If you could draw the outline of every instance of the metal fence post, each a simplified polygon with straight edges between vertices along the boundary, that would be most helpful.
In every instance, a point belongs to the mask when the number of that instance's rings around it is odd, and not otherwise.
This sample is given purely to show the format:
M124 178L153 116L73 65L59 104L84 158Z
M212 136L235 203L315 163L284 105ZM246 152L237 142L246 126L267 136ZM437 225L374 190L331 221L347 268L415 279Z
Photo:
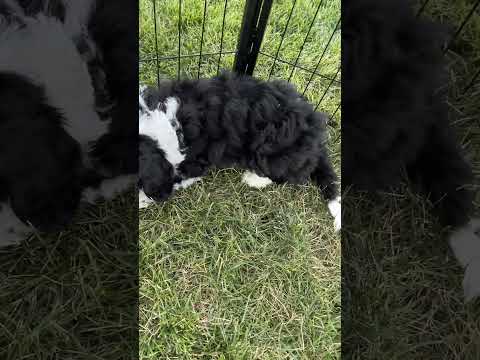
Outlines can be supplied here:
M272 0L246 0L245 8L242 22L242 26L238 42L237 51L234 64L234 71L241 74L252 75L255 67L262 42L267 24L272 5Z

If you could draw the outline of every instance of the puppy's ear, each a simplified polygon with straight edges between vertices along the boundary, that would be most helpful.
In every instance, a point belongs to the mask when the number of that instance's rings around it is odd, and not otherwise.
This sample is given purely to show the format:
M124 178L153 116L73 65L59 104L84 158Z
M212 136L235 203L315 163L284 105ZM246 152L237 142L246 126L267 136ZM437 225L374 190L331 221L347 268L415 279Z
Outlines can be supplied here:
M165 201L169 198L173 191L173 182L164 182L152 177L142 179L142 189L145 194L150 198L157 202L161 202Z
M31 154L31 160L17 166L15 174L11 174L8 187L9 191L9 197L13 210L22 221L29 222L40 231L47 232L59 230L70 223L80 202L82 189L82 164L80 155L75 143L64 143L56 136L56 149L46 147L36 150L38 154Z
M140 170L139 175L140 179L140 183L144 193L150 198L158 202L167 200L172 195L175 178L173 167L163 159L157 156L153 156L147 159L144 155L140 159Z
M164 152L159 148L157 142L147 136L139 135L139 156L138 160L139 164L139 182L145 194L152 199L156 201L164 201L170 196L173 190L175 175L174 168L166 159Z
M41 183L37 181L29 181L15 187L11 193L9 198L12 208L15 213L23 222L31 224L38 230L42 232L49 232L59 230L68 224L73 216L74 211L80 198L75 192L70 192L61 191L57 192L52 189L51 184Z

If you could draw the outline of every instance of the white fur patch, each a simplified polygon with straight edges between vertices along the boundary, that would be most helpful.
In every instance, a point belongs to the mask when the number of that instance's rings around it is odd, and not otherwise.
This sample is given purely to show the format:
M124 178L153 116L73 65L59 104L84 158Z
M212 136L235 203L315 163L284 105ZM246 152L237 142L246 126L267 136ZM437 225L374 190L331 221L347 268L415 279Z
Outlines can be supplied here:
M139 190L139 209L146 208L150 205L154 203L156 202L150 198L145 194L143 190Z
M341 198L339 197L334 200L330 201L328 204L328 208L330 213L334 218L334 227L336 232L340 231L341 229Z
M95 110L95 103L94 92L86 63L82 59L74 43L65 30L62 23L55 19L40 15L36 17L24 17L26 27L12 26L0 33L0 71L10 72L27 77L31 82L44 87L49 104L59 109L65 117L65 130L85 149L89 143L97 139L108 131L108 122L101 121Z
M248 171L247 171L243 174L242 178L242 182L243 182L249 186L254 188L261 189L273 183L272 180L267 177L262 177L252 172Z
M165 111L161 111L159 106L152 111L148 107L142 97L142 93L146 87L140 86L139 91L139 116L139 134L147 136L156 141L159 147L165 154L167 160L175 169L185 158L180 149L180 145L175 128L173 124L177 121L176 114L180 105L177 99L172 97L166 99L164 103L165 107ZM151 199L141 190L139 190L139 208L145 208L156 201ZM174 190L186 188L190 186L194 183L200 180L200 178L193 178L185 180L180 183L174 185Z
M172 126L172 121L176 120L176 116L179 106L179 102L174 98L168 98L165 102L166 111L164 112L158 108L152 111L149 111L140 95L139 100L140 105L146 111L139 117L139 134L147 136L156 141L161 149L165 152L166 159L175 167L183 161L185 157L181 152L178 137L173 125Z
M199 181L203 178L199 177L195 177L197 178L192 178L184 180L181 182L174 185L174 190L185 189L189 187L195 183Z
M137 182L137 175L124 175L111 179L107 179L103 181L98 188L88 188L83 191L82 196L82 200L87 203L94 204L97 200L102 199L108 200L112 199L117 195L124 192Z
M452 233L449 243L457 259L465 269L465 272L463 284L465 299L468 301L480 296L480 219L473 219L465 226Z
M139 209L146 208L151 205L155 203L155 201L147 196L144 192L144 191L140 189L139 192ZM181 189L185 189L189 187L203 178L199 177L196 177L198 178L194 178L188 179L174 185L174 190L176 191Z
M0 203L0 248L5 247L11 245L16 245L28 238L28 236L34 232L33 228L25 224L17 217L8 203Z

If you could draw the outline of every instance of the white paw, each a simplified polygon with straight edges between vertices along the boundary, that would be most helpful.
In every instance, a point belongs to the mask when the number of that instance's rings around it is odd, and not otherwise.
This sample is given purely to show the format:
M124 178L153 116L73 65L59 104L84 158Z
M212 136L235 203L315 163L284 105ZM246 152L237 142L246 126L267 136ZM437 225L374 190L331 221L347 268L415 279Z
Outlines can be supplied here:
M340 231L341 229L341 199L342 198L338 197L336 199L329 202L328 204L328 208L330 213L334 218L334 227L336 232Z
M22 234L15 232L9 232L5 230L7 229L0 229L0 249L9 246L13 245L17 245L28 238L28 234Z
M155 203L155 201L149 198L143 191L144 190L139 190L139 194L138 192L139 198L139 209L147 208L150 205L154 203Z
M15 214L8 203L0 203L0 248L5 247L11 245L16 245L28 238L30 234L34 233L34 229L20 221Z
M465 271L463 283L464 293L465 299L467 302L472 300L480 296L480 256L469 263Z
M95 188L91 187L84 190L82 194L82 199L83 201L91 204L95 203L99 199L103 199L108 200L112 199L117 195L123 192L129 188L136 183L137 179L137 175L123 175L118 177L102 181L99 187Z
M262 177L252 172L248 171L247 171L243 174L242 178L242 182L243 182L249 186L255 188L259 189L264 188L269 185L272 184L272 180L266 177Z
M480 219L473 219L465 226L453 232L450 238L450 245L456 258L465 269L465 274L463 284L465 299L469 301L480 295Z
M200 177L195 177L197 178L193 178L184 180L181 182L174 185L174 190L185 189L189 187L203 178Z

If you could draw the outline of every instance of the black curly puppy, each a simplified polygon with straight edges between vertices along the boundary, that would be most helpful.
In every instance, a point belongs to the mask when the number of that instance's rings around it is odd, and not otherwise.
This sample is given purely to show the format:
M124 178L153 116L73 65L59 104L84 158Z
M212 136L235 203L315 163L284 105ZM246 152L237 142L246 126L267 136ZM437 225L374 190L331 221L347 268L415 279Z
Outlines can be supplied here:
M455 229L450 242L457 257L467 269L464 286L467 298L480 294L480 239L476 233L480 227L478 222L470 221L473 205L473 193L466 186L473 183L472 169L464 158L449 121L444 88L447 83L444 57L442 49L447 39L447 33L442 27L416 17L404 1L394 0L383 1L365 0L355 1L347 0L342 7L342 170L343 186L369 190L381 190L397 185L406 173L413 184L418 186L429 196L442 223Z
M329 158L326 146L326 118L324 114L315 112L312 106L289 83L282 81L267 82L226 72L215 78L161 83L160 89L148 88L141 90L140 103L145 102L140 113L140 133L154 139L165 152L176 175L185 180L204 176L209 168L237 167L246 170L242 180L251 186L264 187L272 182L279 183L304 184L312 180L320 187L334 217L336 228L340 228L340 201L337 180ZM168 176L162 184L156 179L156 188L173 191L175 176ZM159 134L161 126L170 126L170 140L166 139L167 128ZM156 196L145 192L146 197ZM158 125L149 125L154 123L157 118ZM142 180L142 162L140 176Z

